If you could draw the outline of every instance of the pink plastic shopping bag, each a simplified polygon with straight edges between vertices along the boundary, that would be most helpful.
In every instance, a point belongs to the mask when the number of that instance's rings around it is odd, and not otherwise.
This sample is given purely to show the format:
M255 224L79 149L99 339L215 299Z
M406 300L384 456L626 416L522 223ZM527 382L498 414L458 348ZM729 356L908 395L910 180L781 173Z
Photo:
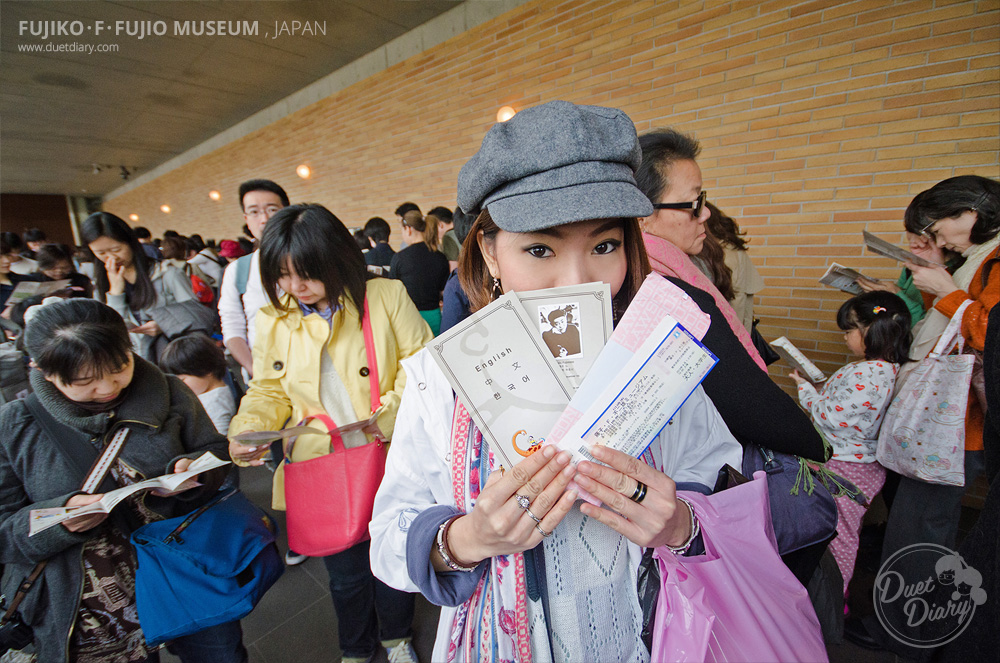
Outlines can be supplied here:
M657 607L652 653L652 661L754 661L828 661L819 623L806 591L779 557L770 520L766 479L763 472L757 472L751 481L710 496L684 492L683 496L691 502L700 521L706 553L688 557L675 555L665 548L657 548L653 555L659 561L662 585Z

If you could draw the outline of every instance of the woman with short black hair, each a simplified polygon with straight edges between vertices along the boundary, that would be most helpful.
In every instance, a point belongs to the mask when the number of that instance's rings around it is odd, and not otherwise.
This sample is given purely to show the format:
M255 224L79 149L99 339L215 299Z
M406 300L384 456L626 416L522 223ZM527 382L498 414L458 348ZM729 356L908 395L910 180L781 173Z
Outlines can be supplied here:
M157 496L144 490L129 497L110 514L80 515L29 537L29 519L31 510L88 505L102 498L107 479L97 495L80 493L84 475L68 454L97 455L121 428L130 432L107 477L115 489L166 473L181 472L206 451L224 458L226 445L189 389L133 353L128 332L120 315L102 303L88 299L71 299L39 307L25 327L24 342L36 368L29 374L34 394L27 399L14 401L0 408L0 561L7 569L3 591L9 598L39 562L47 561L41 580L33 585L17 610L23 622L33 629L34 644L40 662L159 661L157 651L147 645L136 613L135 592L136 557L128 538L132 530L154 520L185 514L210 499L226 475L222 468L198 475L199 486L171 496ZM245 663L238 621L178 639L170 647L186 663ZM53 439L49 431L58 431L59 440Z
M342 435L345 448L367 445L378 436L390 440L405 379L399 361L416 353L433 337L400 282L376 277L367 271L363 255L350 232L336 216L320 205L297 205L281 209L269 219L260 242L260 272L264 291L272 304L261 309L256 318L257 333L253 351L253 378L229 429L231 437L247 431L276 430L317 415L327 415L338 427L375 417L375 423ZM373 577L369 558L368 540L323 558L338 622L339 641L345 663L370 661L383 645L392 661L416 660L411 643L414 596L393 589ZM308 435L296 440L291 461L308 460L329 452L330 436ZM236 463L260 465L269 445L248 446L232 441L229 451ZM285 510L285 461L274 471L273 508ZM363 320L365 312L369 315L371 348L374 352L375 366L369 364ZM328 500L341 501L344 486L329 485ZM372 382L377 374L379 408L373 413Z

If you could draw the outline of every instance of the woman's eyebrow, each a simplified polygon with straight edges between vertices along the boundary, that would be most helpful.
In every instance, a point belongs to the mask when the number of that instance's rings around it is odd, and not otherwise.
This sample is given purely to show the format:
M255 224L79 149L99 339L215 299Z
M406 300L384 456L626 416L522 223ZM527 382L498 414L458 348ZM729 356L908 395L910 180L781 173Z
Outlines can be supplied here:
M562 225L538 230L527 233L524 235L545 235L560 238L565 237L565 229L569 224ZM599 226L589 233L593 237L604 233L610 230L621 227L621 219L614 218Z

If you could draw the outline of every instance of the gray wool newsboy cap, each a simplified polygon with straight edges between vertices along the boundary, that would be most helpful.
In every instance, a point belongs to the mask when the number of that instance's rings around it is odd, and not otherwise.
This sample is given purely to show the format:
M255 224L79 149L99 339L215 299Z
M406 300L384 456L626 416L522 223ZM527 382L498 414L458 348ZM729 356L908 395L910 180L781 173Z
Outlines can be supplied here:
M555 101L521 111L507 122L495 124L484 137L480 150L461 169L458 180L458 204L465 212L477 214L485 207L500 228L513 232L529 232L583 220L623 217L643 217L653 214L652 204L636 186L634 173L641 161L641 151L633 122L622 110L595 106L576 105L565 101Z

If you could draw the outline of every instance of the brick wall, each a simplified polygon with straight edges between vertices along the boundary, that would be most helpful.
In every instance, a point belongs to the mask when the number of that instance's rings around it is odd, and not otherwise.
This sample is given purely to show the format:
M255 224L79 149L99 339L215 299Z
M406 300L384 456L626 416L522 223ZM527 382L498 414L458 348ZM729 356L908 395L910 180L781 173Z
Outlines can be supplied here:
M282 182L293 200L325 203L351 227L376 214L391 220L397 203L410 199L424 207L454 205L457 170L476 149L501 105L521 108L554 99L621 107L642 130L672 125L695 134L703 144L702 165L710 198L742 224L752 241L751 254L768 283L757 304L768 338L785 334L828 372L849 360L833 316L845 296L815 283L833 260L881 277L895 277L899 270L891 261L863 253L859 235L864 227L892 240L902 240L902 211L915 193L946 177L969 172L1000 178L1000 4L995 0L878 2L870 0L691 2L540 0L528 3L106 203L105 208L125 218L133 212L156 234L168 228L219 238L236 236L243 222L236 197L238 182L255 175ZM770 372L786 389L790 383L781 363ZM294 175L300 162L314 169L310 181ZM213 188L224 194L217 204L207 197ZM163 202L173 207L169 217L158 210Z

